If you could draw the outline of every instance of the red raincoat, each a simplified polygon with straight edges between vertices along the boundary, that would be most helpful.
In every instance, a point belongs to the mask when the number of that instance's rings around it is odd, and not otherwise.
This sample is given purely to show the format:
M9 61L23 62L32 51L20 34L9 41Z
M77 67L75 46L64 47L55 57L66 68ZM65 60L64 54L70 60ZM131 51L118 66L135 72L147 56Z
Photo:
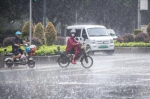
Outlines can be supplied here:
M80 45L75 45L78 43L71 35L68 39L67 43L66 52L68 52L73 49L74 49L75 53L75 59L74 57L75 61L78 57L81 50L81 49Z

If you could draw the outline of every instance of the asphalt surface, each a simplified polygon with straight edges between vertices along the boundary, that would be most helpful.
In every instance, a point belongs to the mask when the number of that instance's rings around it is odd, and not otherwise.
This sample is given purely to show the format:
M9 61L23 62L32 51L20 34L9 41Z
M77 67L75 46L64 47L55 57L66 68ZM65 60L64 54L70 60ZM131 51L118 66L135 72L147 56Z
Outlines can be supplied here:
M57 63L55 64L45 63L37 64L35 68L32 69L26 66L21 66L9 68L7 67L0 69L0 99L150 99L150 54L115 54L111 56L99 53L94 54L96 55L92 55L94 62L93 66L89 69L84 69L79 61L75 66L71 64L66 68L61 68Z

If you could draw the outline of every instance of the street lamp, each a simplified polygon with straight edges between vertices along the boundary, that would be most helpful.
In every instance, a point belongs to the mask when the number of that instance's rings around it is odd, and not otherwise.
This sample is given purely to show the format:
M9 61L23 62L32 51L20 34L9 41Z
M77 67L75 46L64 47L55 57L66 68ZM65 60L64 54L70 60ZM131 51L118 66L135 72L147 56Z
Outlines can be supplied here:
M32 0L30 0L30 36L29 34L30 38L29 36L30 42L30 46L32 42L31 38L32 34L31 36L32 32L32 27L31 29L32 25ZM37 0L33 0L35 1Z
M142 28L141 27L141 19L140 6L140 0L138 0L138 29Z
M43 19L44 29L46 26L46 0L44 0L44 21Z
M77 24L77 9L76 11L76 26Z

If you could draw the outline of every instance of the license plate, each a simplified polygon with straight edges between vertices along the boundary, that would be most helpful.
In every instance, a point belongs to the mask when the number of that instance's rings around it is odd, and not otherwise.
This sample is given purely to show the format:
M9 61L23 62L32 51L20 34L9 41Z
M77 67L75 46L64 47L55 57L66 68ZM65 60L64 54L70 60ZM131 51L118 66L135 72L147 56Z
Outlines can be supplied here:
M108 48L108 46L106 45L102 45L98 48Z

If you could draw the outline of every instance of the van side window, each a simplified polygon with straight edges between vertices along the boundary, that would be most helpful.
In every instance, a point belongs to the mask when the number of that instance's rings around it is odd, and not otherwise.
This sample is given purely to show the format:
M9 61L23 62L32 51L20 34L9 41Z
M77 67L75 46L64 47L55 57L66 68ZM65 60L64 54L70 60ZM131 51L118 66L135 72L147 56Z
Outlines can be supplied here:
M84 37L88 37L87 36L85 29L83 29L82 34L83 39Z
M81 31L81 29L76 29L76 37L80 37Z
M76 29L76 37L80 37L81 31L81 29ZM70 35L70 31L73 29L67 29L66 37L69 37Z

